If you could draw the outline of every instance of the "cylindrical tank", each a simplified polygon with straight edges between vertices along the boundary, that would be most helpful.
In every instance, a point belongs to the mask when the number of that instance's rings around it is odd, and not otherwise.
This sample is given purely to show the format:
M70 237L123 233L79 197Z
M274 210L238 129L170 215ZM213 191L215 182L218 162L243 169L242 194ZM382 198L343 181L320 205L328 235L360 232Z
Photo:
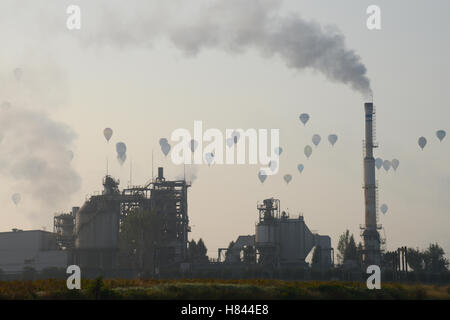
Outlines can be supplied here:
M118 247L119 222L120 212L120 202L110 199L106 199L102 196L93 197L84 204L76 213L75 234L75 245L76 249L113 249Z
M258 224L257 226L256 224L255 241L257 246L271 246L276 244L276 225L274 224Z

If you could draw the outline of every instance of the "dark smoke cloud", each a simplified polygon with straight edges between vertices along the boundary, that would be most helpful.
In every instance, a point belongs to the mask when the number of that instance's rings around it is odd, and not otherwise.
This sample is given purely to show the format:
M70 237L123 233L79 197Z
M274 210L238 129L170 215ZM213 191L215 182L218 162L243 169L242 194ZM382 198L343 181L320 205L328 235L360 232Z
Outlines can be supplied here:
M189 55L194 55L206 48L216 48L235 53L243 52L249 49L256 49L266 56L279 56L287 66L298 70L311 69L323 74L329 80L345 84L366 96L371 95L370 81L366 75L367 71L359 56L353 51L346 47L344 35L335 28L323 27L317 23L308 21L295 14L283 16L279 13L282 1L270 0L231 0L207 1L199 10L189 10L179 1L163 0L165 1L129 2L125 8L114 1L95 1L88 10L98 14L94 19L93 14L83 27L90 32L75 36L86 44L93 45L109 44L120 47L129 46L150 46L155 37L162 36L171 40L174 45Z

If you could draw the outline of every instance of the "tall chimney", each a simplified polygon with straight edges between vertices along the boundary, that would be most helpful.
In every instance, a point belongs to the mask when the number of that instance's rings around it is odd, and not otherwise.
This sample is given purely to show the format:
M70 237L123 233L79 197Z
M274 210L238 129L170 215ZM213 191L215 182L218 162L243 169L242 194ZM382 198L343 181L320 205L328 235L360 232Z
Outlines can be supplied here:
M364 171L364 184L365 208L365 224L363 233L364 247L364 263L366 266L371 265L380 265L381 260L380 243L380 238L377 225L377 198L375 172L375 160L373 156L373 148L375 147L373 139L373 116L374 112L373 103L365 103L365 120Z
M163 167L158 167L158 175L157 179L160 180L164 180Z

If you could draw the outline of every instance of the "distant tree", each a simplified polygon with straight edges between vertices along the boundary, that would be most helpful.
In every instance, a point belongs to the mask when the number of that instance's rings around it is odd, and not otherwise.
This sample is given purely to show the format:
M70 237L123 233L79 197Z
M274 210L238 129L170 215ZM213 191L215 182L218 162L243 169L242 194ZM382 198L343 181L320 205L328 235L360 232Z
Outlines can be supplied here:
M424 262L424 256L422 252L417 248L418 249L411 248L407 248L407 262L409 266L412 270L416 272L423 271L425 263Z
M344 257L344 261L351 260L357 260L357 250L355 241L353 235L351 235L349 241L347 245L347 249L346 249Z
M188 259L192 262L194 262L194 260L197 255L197 244L193 238L189 243L188 246Z
M136 210L128 214L122 222L120 232L119 234L121 249L128 254L128 255L137 267L141 269L152 269L155 265L155 254L158 246L162 245L162 233L163 235L162 219L155 212L141 209L136 209Z
M425 270L429 272L435 273L439 273L443 272L448 271L449 261L445 257L445 253L443 249L437 243L429 245L428 249L423 252L423 258L425 265Z
M356 251L357 249L357 261L360 266L364 265L363 264L364 247L363 246L361 242L359 242Z
M234 241L231 241L228 246L227 250L225 254L225 259L226 259L231 255L231 251L235 243Z
M393 265L393 261L396 255L396 252L389 251L384 253L383 253L381 257L381 261L383 268L387 269L388 270L393 270L394 266Z
M208 262L207 249L202 239L200 238L197 243L197 257L198 261L203 262Z
M195 240L193 240L189 241L188 254L189 260L192 262L208 262L207 249L202 239L200 238L196 244Z
M337 249L338 249L337 257L339 262L342 263L349 260L357 260L357 250L355 241L353 235L350 234L349 230L346 230L346 232L340 236Z

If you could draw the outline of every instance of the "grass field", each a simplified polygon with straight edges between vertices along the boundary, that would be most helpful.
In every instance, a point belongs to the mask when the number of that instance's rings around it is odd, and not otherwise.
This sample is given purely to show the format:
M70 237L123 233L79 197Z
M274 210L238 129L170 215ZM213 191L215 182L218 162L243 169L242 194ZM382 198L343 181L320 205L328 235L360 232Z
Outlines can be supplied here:
M266 280L147 280L97 280L82 280L82 290L67 290L65 280L51 280L17 281L0 282L0 299L226 299L343 299L443 299L450 300L450 285L440 286L434 285L384 283L381 290L367 290L365 283L351 282L321 282L313 281L305 282Z

